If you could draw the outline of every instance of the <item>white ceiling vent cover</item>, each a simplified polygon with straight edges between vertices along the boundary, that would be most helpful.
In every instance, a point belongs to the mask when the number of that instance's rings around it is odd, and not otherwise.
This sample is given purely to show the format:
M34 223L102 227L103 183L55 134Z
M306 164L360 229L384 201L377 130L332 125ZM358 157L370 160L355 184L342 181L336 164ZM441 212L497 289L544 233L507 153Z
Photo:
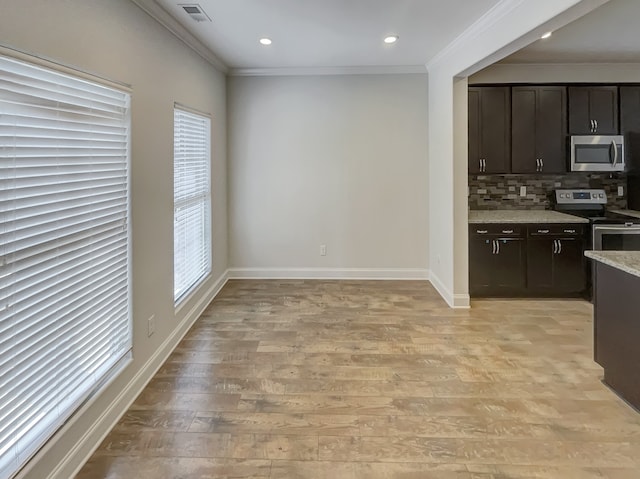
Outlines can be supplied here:
M199 4L182 4L180 5L189 16L193 19L198 22L212 22L211 18L207 15Z

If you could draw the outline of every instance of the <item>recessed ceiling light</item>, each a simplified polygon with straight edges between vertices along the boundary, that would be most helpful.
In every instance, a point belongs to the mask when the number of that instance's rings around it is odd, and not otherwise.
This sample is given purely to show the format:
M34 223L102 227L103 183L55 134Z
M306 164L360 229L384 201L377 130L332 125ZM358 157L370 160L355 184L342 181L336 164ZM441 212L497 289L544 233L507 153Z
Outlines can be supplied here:
M262 38L259 40L260 44L265 45L270 45L272 44L272 40L268 38L264 37L266 38Z
M547 39L551 37L552 36L552 32L548 32L544 34L541 37L541 39Z
M392 44L396 42L400 38L396 35L392 35L384 38L384 42L387 44Z

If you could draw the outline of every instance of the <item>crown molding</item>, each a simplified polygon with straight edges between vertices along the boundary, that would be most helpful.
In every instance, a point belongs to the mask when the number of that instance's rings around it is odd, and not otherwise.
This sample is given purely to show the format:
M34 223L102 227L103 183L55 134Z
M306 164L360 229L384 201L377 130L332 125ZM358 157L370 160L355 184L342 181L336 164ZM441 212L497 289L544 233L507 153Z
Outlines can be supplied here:
M394 74L413 74L428 73L424 65L408 65L406 66L360 66L338 67L294 67L272 68L238 68L229 70L229 76L308 76L331 75L371 75Z
M154 0L130 0L137 6L160 24L219 71L226 74L229 69L212 51L192 34Z
M447 59L452 52L458 49L460 45L477 36L483 32L488 30L500 20L522 4L526 0L501 0L464 31L442 50L426 63L426 69L430 70L439 65L442 61Z
M619 67L640 68L640 62L631 62L625 61L621 62L611 61L582 61L578 62L568 61L548 61L542 62L502 61L493 64L490 68L527 68L531 67L542 68L553 68L567 66L601 67L609 67L614 66Z

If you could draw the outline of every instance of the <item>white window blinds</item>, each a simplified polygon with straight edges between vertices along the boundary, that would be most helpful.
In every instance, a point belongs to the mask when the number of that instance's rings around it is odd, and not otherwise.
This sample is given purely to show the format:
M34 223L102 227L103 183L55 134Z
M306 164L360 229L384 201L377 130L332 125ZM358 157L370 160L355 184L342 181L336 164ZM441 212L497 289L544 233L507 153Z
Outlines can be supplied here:
M176 107L174 113L174 297L176 304L211 271L210 156L210 133L211 123L208 117L190 112Z
M42 67L0 56L0 477L11 477L99 386L131 349L127 218L128 210L129 95L121 91Z

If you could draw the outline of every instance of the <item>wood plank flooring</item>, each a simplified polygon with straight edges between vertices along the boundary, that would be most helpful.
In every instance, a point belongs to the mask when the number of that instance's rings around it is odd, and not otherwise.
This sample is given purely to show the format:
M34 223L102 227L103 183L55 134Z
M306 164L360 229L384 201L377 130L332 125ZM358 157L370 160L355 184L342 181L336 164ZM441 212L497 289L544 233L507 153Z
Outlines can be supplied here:
M523 479L638 479L640 475L640 415L601 383L602 370L592 359L592 306L580 300L474 300L472 310L451 310L427 282L319 281L230 281L78 475L79 479L115 478L138 479L246 478L279 479L393 479Z

